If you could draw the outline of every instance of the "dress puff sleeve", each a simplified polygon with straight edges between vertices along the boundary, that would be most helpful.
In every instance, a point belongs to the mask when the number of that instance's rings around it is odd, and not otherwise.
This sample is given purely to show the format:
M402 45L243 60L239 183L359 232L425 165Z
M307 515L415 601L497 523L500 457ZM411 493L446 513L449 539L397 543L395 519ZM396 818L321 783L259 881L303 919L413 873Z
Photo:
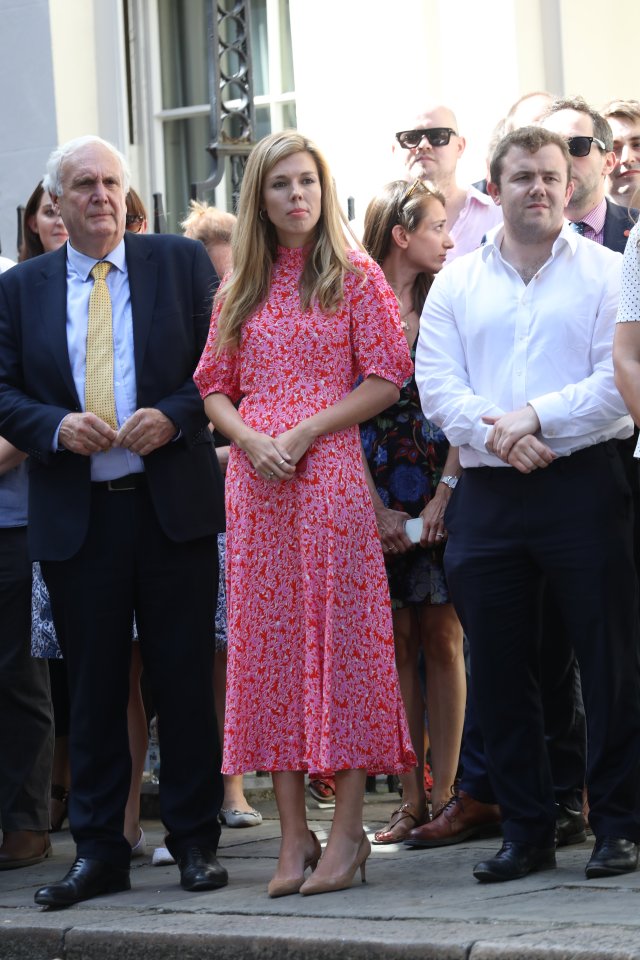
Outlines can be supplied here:
M374 375L391 382L399 388L414 372L406 339L402 330L397 299L379 266L364 253L352 252L349 259L364 271L365 278L349 272L345 279L345 300L349 302L352 346L356 376L366 377Z
M216 355L217 322L222 304L216 302L213 309L207 341L193 378L202 398L214 393L221 393L227 396L236 405L242 395L240 384L240 349L224 349L220 354Z

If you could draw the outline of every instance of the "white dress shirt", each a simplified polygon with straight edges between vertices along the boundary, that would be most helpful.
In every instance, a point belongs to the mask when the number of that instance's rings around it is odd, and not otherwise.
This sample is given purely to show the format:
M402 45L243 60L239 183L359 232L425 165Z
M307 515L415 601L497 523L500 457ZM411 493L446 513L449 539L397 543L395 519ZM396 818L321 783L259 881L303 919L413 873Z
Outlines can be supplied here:
M425 416L442 426L451 444L459 447L462 467L507 465L484 446L491 427L482 423L482 416L498 416L530 404L538 415L543 441L560 456L606 440L632 434L632 422L613 380L612 343L620 283L621 255L576 234L565 222L547 261L527 285L500 253L504 229L501 225L490 232L485 246L447 266L435 279L423 311L416 355L416 379Z

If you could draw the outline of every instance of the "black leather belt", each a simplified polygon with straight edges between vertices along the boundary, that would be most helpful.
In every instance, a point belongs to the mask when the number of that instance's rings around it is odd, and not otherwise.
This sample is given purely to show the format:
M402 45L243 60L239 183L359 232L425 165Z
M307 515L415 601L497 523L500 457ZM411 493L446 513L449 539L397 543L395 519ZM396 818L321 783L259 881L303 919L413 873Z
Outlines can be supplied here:
M117 492L130 491L147 486L147 478L145 473L141 472L127 475L122 477L100 482L95 482L91 485L96 488L111 492Z

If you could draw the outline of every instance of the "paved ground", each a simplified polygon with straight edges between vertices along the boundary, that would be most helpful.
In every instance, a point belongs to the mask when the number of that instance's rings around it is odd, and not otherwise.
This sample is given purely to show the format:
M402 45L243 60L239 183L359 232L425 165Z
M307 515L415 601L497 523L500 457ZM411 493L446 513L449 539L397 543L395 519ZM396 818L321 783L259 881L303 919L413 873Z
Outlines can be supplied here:
M272 799L259 802L265 819L261 827L244 830L223 828L220 855L230 874L230 886L217 892L189 894L180 889L176 866L152 867L150 857L133 862L131 892L103 897L64 911L44 911L32 902L36 887L61 877L73 860L74 850L68 831L54 836L54 858L31 868L0 872L0 960L209 960L355 960L384 957L405 960L543 960L640 960L640 872L615 880L585 881L584 870L592 842L560 850L557 869L507 884L479 885L470 873L475 862L498 849L499 840L477 841L439 850L411 851L399 846L375 848L367 869L367 885L356 883L349 891L306 898L295 896L270 901L265 892L277 856L279 831ZM398 795L379 794L367 797L366 824L370 833L386 822ZM310 818L321 839L325 838L331 813L309 807ZM144 822L150 849L161 842L162 830L157 820Z

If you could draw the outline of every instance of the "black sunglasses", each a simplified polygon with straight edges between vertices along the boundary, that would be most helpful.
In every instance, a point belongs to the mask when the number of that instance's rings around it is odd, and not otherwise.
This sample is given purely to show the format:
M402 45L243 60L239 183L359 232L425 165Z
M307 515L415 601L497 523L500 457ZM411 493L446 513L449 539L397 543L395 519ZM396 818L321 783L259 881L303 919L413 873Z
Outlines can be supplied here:
M396 133L396 138L402 148L409 149L414 149L419 146L423 138L426 138L431 146L436 147L449 145L451 135L457 136L456 131L450 128L438 127L434 128L422 128L403 131Z
M592 143L596 143L604 153L606 149L605 143L598 138L586 136L574 136L567 139L567 144L570 155L576 157L586 157L590 152Z
M133 232L139 232L144 222L145 218L143 215L127 214L126 217L126 224L127 228Z

